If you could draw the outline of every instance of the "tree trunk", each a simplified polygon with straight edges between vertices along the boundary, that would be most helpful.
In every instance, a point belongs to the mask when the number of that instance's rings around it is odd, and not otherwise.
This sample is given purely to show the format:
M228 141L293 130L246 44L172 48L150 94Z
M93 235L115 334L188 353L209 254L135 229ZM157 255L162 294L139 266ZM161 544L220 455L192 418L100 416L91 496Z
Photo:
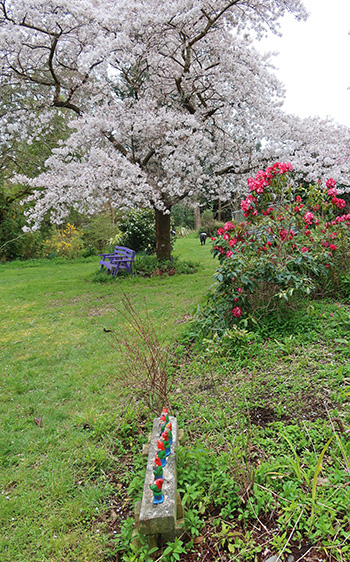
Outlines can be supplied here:
M218 202L218 222L221 222L221 199L219 199Z
M199 203L196 203L194 209L194 222L195 230L197 231L201 226L201 221L200 208Z
M161 211L157 210L155 211L156 221L156 240L157 246L156 250L158 259L163 259L170 260L171 256L170 230L170 214L163 214Z

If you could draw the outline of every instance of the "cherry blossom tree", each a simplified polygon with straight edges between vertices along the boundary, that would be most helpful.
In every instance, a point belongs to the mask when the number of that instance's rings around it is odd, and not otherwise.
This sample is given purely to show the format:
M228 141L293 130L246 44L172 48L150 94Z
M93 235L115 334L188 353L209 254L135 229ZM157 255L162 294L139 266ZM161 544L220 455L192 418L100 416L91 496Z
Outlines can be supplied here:
M312 117L304 119L294 115L285 114L281 112L279 117L278 132L278 138L269 137L269 148L271 152L271 158L292 162L298 179L305 182L314 183L320 180L325 181L330 177L334 178L338 184L343 184L345 192L350 189L350 129L346 126L337 123L331 119L323 119L319 117Z
M119 207L149 206L156 210L157 256L170 258L170 212L173 204L193 195L227 198L241 179L257 167L267 155L262 139L278 134L275 116L281 105L283 89L271 72L269 58L259 55L252 45L252 37L260 37L269 29L278 33L278 21L287 11L301 19L307 16L300 0L115 0L40 1L0 0L0 48L1 82L20 91L14 103L15 114L5 111L2 117L6 126L6 143L14 136L29 143L40 139L52 125L53 116L67 114L71 133L53 149L42 172L33 179L23 175L15 178L30 188L33 205L28 215L29 223L35 230L49 210L53 222L62 222L72 207L84 213L95 213L107 202Z

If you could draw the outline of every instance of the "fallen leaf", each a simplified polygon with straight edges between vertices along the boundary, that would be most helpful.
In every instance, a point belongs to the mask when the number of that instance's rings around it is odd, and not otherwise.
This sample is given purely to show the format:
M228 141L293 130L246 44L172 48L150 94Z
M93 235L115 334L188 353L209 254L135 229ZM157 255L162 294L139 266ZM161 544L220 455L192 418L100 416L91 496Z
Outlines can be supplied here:
M200 537L195 537L193 540L193 544L200 544L204 541L204 537L202 536L198 536Z
M34 418L34 420L37 424L39 428L41 427L42 417L42 416L37 417L39 418Z

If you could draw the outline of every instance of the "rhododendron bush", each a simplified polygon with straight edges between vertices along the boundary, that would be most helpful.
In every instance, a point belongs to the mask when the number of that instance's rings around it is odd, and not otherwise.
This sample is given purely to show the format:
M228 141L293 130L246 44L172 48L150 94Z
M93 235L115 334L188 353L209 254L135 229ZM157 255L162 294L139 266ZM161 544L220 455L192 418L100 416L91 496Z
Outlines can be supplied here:
M331 178L323 185L319 182L306 188L293 181L293 169L290 163L276 163L247 180L250 193L240 204L246 220L240 223L228 222L217 231L217 236L213 238L213 252L220 264L215 275L217 282L209 298L211 305L221 319L221 326L227 326L250 316L256 319L264 309L270 310L280 305L281 301L292 304L300 294L309 294L316 289L324 291L338 289L341 275L348 267L350 214L341 214L346 202L338 194L335 181Z

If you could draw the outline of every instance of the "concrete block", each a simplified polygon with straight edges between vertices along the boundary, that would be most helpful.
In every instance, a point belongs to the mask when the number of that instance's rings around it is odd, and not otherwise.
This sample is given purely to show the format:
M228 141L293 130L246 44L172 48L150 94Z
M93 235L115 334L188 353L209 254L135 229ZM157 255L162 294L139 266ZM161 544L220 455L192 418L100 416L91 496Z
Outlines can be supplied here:
M184 511L181 499L180 493L177 490L176 495L176 513L177 519L183 519L184 517Z
M138 526L139 522L141 507L141 500L139 500L135 503L134 508L134 517L136 526Z
M176 489L177 487L176 462L176 456L175 451L178 444L178 429L176 417L169 416L172 424L173 444L171 448L171 454L167 458L167 462L163 470L163 476L164 480L162 490L164 497L164 501L162 504L154 505L152 492L148 486L154 481L153 470L153 463L157 448L157 441L160 437L159 418L156 418L153 423L153 427L149 450L139 522L139 531L144 534L149 535L161 535L163 541L173 541L175 538L175 533L177 514Z

